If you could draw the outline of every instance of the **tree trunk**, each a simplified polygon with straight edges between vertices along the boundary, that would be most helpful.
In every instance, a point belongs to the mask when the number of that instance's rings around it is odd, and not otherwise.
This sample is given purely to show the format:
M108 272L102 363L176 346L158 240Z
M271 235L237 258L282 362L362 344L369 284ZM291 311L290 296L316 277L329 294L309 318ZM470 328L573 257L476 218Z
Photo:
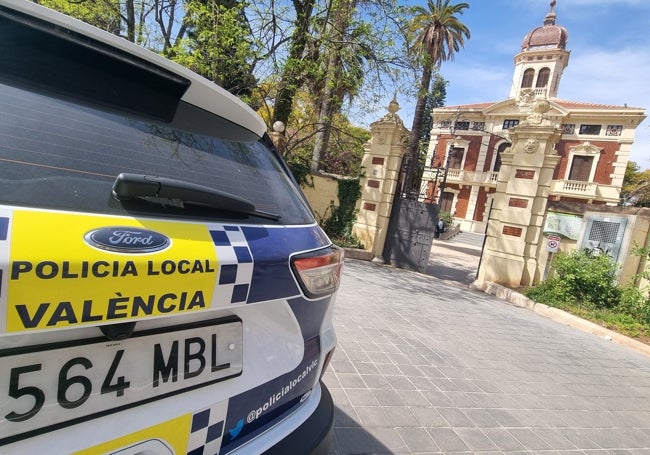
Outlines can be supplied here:
M327 70L325 83L316 126L315 142L312 156L311 167L311 171L318 171L321 159L325 152L328 146L332 121L332 116L334 112L334 90L335 78L339 61L336 50L331 50L328 60Z
M429 92L429 87L433 70L432 65L428 64L424 66L421 79L420 90L414 113L413 121L409 141L407 152L408 165L402 188L402 192L409 192L413 183L413 179L416 173L419 154L419 144L427 101L427 97Z
M322 158L328 147L332 123L334 113L341 109L342 99L337 99L337 82L341 79L342 65L340 53L345 40L345 36L350 25L353 13L356 8L356 0L333 0L331 6L332 24L326 27L325 38L332 42L328 55L325 79L316 128L315 143L312 156L311 171L317 171Z
M274 106L274 121L280 121L287 125L292 108L293 99L298 88L301 74L299 63L302 60L307 41L309 37L309 28L311 16L315 0L305 0L303 4L296 0L294 4L296 11L296 27L292 35L289 55L284 68Z
M131 42L135 42L136 32L135 33L136 28L135 19L135 11L134 0L128 0L125 5L126 9L127 23L127 39Z

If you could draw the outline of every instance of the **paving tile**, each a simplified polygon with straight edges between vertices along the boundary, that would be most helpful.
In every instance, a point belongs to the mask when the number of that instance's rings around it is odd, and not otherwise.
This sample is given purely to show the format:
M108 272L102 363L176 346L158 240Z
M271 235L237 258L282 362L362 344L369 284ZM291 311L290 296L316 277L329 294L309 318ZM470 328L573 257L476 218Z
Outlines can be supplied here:
M429 407L411 407L410 410L415 416L420 425L424 427L430 428L449 427L448 423L438 411L437 409Z
M469 452L469 448L452 428L428 428L427 430L436 444L443 453Z
M355 364L356 370L360 374L377 374L380 372L379 367L382 364L377 364L370 362L356 362Z
M367 388L372 389L390 389L391 387L385 376L380 374L362 374L360 376L366 385Z
M588 430L582 429L575 429L559 429L556 431L571 443L582 450L591 450L598 449L603 450L602 447L592 440L587 433Z
M380 404L376 397L371 390L363 389L346 389L346 393L350 402L354 406L376 406Z
M343 388L347 389L352 388L367 388L366 384L360 375L356 373L337 373L336 377Z
M578 448L567 439L555 430L548 428L537 428L532 431L551 447L556 449L567 450L575 450Z
M405 427L412 426L418 423L418 421L413 413L410 408L405 406L401 407L393 406L395 407L384 407L384 410L395 427Z
M388 428L393 426L392 422L384 410L383 406L370 406L366 407L355 407L356 414L359 416L361 423L365 429L377 427Z
M480 429L468 428L455 428L455 431L464 443L466 445L474 452L498 450L498 446L487 437Z
M435 408L449 424L451 426L456 428L459 427L474 428L475 425L460 409L451 407L451 408L442 408Z
M387 381L388 381L393 389L398 390L416 390L415 386L410 380L408 376L401 374L399 375L392 375L386 376Z
M375 451L372 453L383 454L409 454L410 451L398 431L394 428L369 428L368 432L375 447Z
M365 429L360 427L358 428L341 428L336 431L336 436L337 442L342 454L355 454L372 453L375 447Z
M397 392L391 389L373 389L372 392L375 397L381 406L403 406L406 404Z
M490 428L486 429L483 429L483 433L499 448L504 451L515 451L526 450L526 447L506 429L500 428Z
M346 409L335 407L334 414L334 425L338 432L338 428L346 428L357 427L361 426L361 419L356 415L356 411L352 408Z
M371 364L375 367L373 369L363 370L360 369L359 372L363 374L381 374L387 376L402 375L401 370L395 365L391 363L378 363L374 364Z
M348 360L341 360L333 358L330 365L335 373L356 373L357 371L354 364Z
M553 448L543 440L543 439L530 429L526 428L514 428L508 430L515 438L523 444L526 449L535 451L548 450Z
M431 406L427 400L421 392L417 390L396 390L396 392L405 404L411 407L424 407Z
M477 428L497 428L501 426L497 420L485 409L467 408L463 408L462 411L473 423Z
M425 428L405 427L396 429L406 444L408 449L413 453L415 452L420 453L432 453L440 450L429 432Z
M451 400L447 396L444 392L436 391L431 391L425 390L421 392L427 400L432 406L441 407L451 407L453 404Z

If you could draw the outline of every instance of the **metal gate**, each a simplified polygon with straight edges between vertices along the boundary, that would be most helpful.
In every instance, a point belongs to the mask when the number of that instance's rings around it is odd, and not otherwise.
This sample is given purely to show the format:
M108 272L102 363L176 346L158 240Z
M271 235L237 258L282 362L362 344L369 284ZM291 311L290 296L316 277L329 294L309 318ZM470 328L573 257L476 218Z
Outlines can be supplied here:
M386 262L398 267L421 272L425 272L428 264L431 247L438 219L439 206L430 202L431 195L427 193L427 185L421 182L422 171L418 169L414 172L409 171L407 157L402 162L400 175L391 213L383 255ZM408 173L410 173L413 179L409 182Z

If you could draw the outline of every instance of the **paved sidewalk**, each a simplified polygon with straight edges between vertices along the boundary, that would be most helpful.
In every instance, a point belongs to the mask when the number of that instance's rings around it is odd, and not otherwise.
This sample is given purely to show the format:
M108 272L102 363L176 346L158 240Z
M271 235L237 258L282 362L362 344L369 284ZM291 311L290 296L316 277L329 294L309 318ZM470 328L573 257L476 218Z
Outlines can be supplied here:
M473 270L466 253L478 263L477 256L466 251L448 253L443 262L441 245L434 241L431 263L434 277L363 261L347 260L334 314L339 344L325 379L336 404L335 438L330 454L521 453L586 454L650 454L650 357L512 305L493 296L469 288L465 282Z

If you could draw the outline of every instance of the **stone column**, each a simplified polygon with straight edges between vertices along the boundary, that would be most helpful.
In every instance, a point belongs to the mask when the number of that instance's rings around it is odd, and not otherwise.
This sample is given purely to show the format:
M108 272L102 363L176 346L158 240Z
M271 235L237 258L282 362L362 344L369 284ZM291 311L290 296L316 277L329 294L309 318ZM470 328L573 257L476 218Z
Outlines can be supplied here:
M405 128L401 119L396 113L401 108L394 98L388 106L388 114L370 125L372 136L366 147L362 162L365 174L361 179L361 200L356 222L353 227L353 233L360 239L366 251L371 251L375 259L383 261L382 255L394 197L396 191L402 159L406 151L405 142L409 135L409 131Z
M550 106L546 100L538 100L532 105L531 113L526 120L509 132L513 145L502 154L502 162L490 220L488 224L486 244L477 278L478 283L490 281L511 286L528 286L540 281L543 273L544 264L538 263L539 250L545 246L541 240L544 218L554 170L560 158L554 148L561 135L561 129L551 125L545 114Z

